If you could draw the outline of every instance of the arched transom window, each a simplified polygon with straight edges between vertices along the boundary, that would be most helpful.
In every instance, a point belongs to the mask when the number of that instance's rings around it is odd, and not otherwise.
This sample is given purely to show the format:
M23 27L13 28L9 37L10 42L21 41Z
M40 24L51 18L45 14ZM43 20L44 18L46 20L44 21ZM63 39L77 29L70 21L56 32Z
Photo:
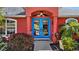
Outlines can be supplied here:
M74 21L78 22L79 21L75 18L67 18L65 22L66 23L70 23L68 22Z

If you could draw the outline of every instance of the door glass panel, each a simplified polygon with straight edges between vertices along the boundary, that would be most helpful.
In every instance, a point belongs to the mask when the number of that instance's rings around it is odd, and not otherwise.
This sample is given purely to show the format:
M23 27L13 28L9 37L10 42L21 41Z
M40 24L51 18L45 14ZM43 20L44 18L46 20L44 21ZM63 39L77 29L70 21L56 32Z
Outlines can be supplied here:
M37 36L39 35L40 28L39 27L39 20L34 20L34 35Z
M43 35L46 36L48 35L48 20L43 20Z

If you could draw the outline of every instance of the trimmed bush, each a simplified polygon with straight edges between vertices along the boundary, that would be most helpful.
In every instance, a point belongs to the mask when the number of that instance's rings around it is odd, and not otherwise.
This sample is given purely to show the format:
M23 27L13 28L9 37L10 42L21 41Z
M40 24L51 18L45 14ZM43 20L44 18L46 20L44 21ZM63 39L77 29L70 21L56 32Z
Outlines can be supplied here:
M16 33L18 34L14 34L9 37L8 46L8 51L32 51L33 49L33 44L34 40L33 40L32 36L22 33Z

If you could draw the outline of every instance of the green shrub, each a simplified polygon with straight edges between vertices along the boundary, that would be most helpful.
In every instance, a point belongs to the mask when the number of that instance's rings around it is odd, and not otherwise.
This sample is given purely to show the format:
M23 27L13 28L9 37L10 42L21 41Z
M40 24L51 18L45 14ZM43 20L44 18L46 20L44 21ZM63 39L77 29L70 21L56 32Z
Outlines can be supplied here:
M71 51L76 49L78 43L70 37L64 37L62 41L63 42L63 46L65 51L68 50L66 51Z
M7 43L2 40L4 39L0 38L0 51L6 51L7 49Z
M68 51L77 50L75 49L79 44L79 43L78 43L74 40L77 38L73 38L74 36L73 37L74 32L78 37L79 35L79 23L75 21L69 21L69 22L63 25L60 30L62 42L63 44L64 50Z

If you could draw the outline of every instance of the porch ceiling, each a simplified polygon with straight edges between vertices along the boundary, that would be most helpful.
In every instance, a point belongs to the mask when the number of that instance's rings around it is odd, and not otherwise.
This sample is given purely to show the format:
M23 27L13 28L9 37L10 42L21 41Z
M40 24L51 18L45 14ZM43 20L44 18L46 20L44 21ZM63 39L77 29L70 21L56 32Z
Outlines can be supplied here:
M21 7L7 7L3 8L6 18L7 17L16 17L21 16L19 17L24 16L25 16L25 10Z
M74 9L74 6L71 10L71 8L64 7L60 7L58 11L58 17L79 17L79 9Z

